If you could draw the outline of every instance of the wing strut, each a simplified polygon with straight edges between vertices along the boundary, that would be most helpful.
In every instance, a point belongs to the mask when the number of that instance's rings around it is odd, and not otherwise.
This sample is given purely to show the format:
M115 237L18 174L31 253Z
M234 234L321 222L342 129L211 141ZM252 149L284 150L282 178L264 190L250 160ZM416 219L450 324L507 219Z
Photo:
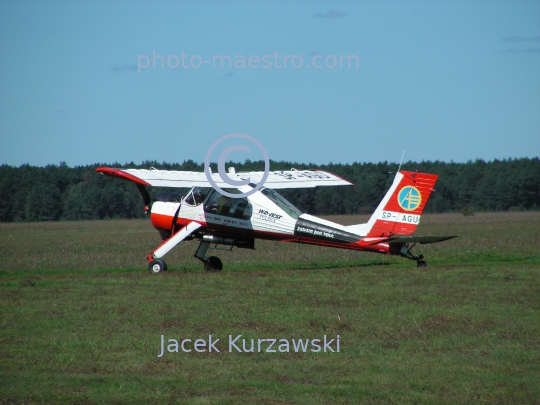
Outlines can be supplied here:
M173 248L177 245L201 226L201 224L195 222L191 222L181 229L164 243L158 248L148 255L148 261L150 262L155 259L160 259L165 255Z

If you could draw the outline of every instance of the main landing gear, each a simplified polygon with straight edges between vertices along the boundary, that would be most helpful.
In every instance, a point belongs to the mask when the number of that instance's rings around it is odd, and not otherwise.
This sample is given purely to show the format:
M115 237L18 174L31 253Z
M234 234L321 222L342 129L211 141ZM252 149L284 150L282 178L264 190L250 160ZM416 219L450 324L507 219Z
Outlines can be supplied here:
M403 245L400 250L401 256L409 258L409 259L417 261L417 266L418 268L427 267L427 263L423 260L421 259L424 259L424 255L419 255L417 256L413 255L411 251L416 244L415 242L410 248L406 245Z
M206 253L211 243L202 241L194 255L198 259L203 263L204 269L208 272L217 272L222 270L223 266L221 260L217 257L213 256L207 257Z
M212 256L208 258L208 263L205 263L204 266L205 270L209 272L215 272L220 271L224 268L221 261L218 257Z

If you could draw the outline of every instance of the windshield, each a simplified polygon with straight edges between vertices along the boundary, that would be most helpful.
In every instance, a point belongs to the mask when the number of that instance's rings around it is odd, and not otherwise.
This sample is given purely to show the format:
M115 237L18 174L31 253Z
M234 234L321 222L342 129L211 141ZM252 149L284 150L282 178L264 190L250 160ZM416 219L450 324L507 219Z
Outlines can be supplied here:
M272 189L264 188L261 191L262 193L277 205L290 216L295 219L298 219L302 212L283 197Z

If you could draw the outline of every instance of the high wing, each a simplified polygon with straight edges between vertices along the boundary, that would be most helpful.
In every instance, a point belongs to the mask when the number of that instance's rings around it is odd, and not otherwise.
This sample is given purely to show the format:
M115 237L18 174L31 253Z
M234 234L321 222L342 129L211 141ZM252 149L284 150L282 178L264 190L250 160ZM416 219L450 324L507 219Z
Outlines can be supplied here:
M103 167L95 170L105 175L125 180L128 180L146 186L185 188L190 188L195 186L204 187L212 187L204 172L178 171L174 171L160 170L153 168L149 170L143 169L120 169ZM308 188L322 186L352 185L353 184L332 173L318 170L293 170L289 171L270 171L263 186L274 189L297 188ZM249 183L258 184L263 178L265 172L250 172L234 173L234 171L230 171L226 174L231 180L240 181L249 179ZM224 181L218 173L212 173L211 175L214 182L221 188L230 188L231 184Z

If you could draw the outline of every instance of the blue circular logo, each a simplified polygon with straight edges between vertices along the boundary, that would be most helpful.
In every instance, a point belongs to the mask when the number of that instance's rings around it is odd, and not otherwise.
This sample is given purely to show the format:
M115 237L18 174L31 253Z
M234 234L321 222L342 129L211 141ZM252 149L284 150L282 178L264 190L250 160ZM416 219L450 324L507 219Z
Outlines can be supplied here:
M421 203L422 199L421 194L418 189L412 186L406 186L401 189L398 195L398 202L401 208L407 211L412 211L419 207Z

